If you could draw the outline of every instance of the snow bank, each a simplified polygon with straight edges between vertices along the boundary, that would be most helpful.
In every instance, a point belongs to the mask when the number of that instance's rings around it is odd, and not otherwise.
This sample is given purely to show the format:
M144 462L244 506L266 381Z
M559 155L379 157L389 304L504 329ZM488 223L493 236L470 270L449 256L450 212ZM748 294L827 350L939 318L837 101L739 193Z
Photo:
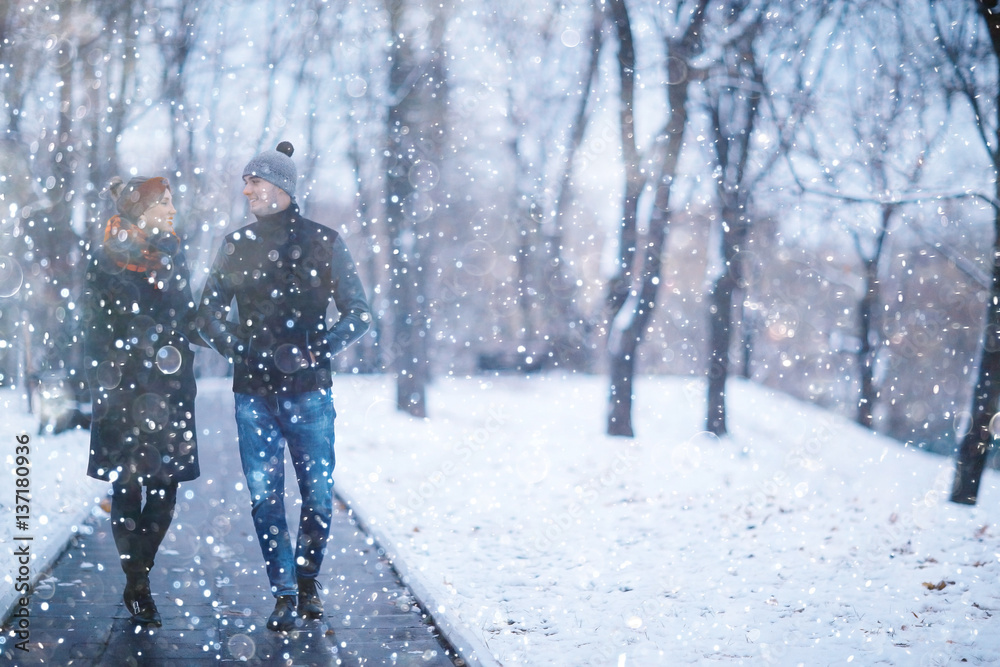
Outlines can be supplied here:
M24 589L25 577L33 584L61 553L105 492L107 484L86 477L90 431L75 430L55 436L38 434L38 420L26 412L26 399L18 392L0 389L0 408L4 417L0 422L0 459L4 463L0 475L0 557L3 567L3 581L0 587L0 607L5 617L18 602ZM27 574L22 569L24 557L28 559Z

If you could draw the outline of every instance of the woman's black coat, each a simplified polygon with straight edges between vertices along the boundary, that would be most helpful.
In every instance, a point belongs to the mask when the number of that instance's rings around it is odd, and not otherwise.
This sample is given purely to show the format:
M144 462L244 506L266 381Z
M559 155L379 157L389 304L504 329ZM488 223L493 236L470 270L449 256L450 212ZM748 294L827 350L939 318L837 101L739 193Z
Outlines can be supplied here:
M100 479L135 480L154 486L196 479L199 473L194 406L196 390L191 342L203 344L194 327L194 307L189 272L183 252L177 253L168 266L160 267L152 280L150 273L124 269L102 249L96 250L88 270L83 310L85 364L92 397L93 415L88 475Z

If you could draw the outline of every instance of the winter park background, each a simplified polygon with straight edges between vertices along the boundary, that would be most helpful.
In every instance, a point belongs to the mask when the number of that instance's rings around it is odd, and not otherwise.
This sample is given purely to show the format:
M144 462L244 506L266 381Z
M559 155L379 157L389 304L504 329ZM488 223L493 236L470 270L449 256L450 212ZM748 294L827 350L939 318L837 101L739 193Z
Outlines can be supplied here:
M1000 641L991 618L998 605L997 480L991 457L1000 367L1000 20L991 1L630 0L547 2L188 1L82 0L46 3L12 0L0 4L0 374L7 495L13 496L15 434L31 433L36 454L31 473L41 541L36 572L90 516L99 521L102 486L84 477L87 431L69 427L87 403L75 310L88 250L111 212L104 188L113 175L169 174L198 292L221 238L248 219L238 174L250 156L284 138L295 143L303 210L345 235L378 315L372 333L337 359L338 486L441 624L499 664L996 664ZM227 365L206 352L199 353L199 392L228 392ZM11 521L1 521L1 555L12 573ZM198 415L207 443L216 416Z

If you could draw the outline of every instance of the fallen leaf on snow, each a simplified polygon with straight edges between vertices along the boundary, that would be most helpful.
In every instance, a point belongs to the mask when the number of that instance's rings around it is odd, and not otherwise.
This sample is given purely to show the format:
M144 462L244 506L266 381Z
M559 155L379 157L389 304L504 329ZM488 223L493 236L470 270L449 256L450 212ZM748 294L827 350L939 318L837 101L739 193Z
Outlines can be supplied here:
M947 582L943 580L936 584L928 582L924 582L923 586L930 590L943 590L947 585L954 584L954 582Z

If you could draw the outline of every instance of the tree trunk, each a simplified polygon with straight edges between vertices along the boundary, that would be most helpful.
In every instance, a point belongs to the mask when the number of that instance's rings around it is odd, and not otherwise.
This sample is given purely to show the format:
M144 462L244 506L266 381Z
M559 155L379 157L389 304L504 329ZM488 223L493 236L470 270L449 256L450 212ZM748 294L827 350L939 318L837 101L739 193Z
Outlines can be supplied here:
M860 394L856 419L857 423L868 428L873 428L873 414L876 397L875 385L873 375L875 361L871 343L873 335L872 329L874 309L879 300L877 257L864 262L864 293L859 304L859 347L857 353L860 377Z
M587 111L593 88L599 71L604 13L601 0L593 0L591 30L586 43L589 47L590 54L586 71L581 78L585 82L570 129L565 158L558 181L558 190L553 206L553 213L543 226L543 242L545 250L545 279L543 285L546 297L554 305L555 317L548 326L555 329L550 336L552 352L555 362L570 370L588 370L591 365L587 322L577 304L576 296L579 292L575 279L565 265L562 254L565 210L569 204L575 157L583 140L588 120Z
M709 299L709 350L706 427L709 432L721 436L727 433L726 412L726 385L729 375L734 295L743 282L743 264L741 252L745 251L750 228L749 197L751 186L747 177L747 169L764 80L753 53L753 45L758 33L757 25L752 23L733 45L729 55L724 58L725 81L721 84L707 84L714 137L714 145L719 177L718 188L721 213L721 243L722 269L713 286ZM730 81L741 82L735 86Z
M79 293L72 255L79 239L72 228L72 201L74 197L74 178L78 154L75 150L72 114L74 97L75 53L69 52L76 47L66 40L56 52L60 81L58 135L52 168L53 182L47 193L52 206L42 213L40 221L36 216L35 228L31 233L38 245L42 271L39 275L42 284L36 284L41 299L29 302L29 308L35 307L36 336L40 335L43 350L42 370L67 372L69 363L66 352L73 339L72 314L68 307L69 295Z
M607 428L608 435L633 437L634 433L631 416L634 396L633 389L637 351L653 312L662 270L662 258L669 222L669 212L659 210L652 217L649 224L650 229L643 259L642 279L633 311L621 314L628 317L628 323L621 332L619 342L611 351L611 367L610 406Z
M417 188L411 178L411 170L420 159L437 165L444 137L443 125L446 121L447 97L446 77L441 52L445 23L443 4L428 18L430 25L410 25L425 19L409 16L405 0L387 0L393 42L390 46L390 66L386 179L387 195L386 223L392 245L390 256L390 274L393 309L392 355L397 376L397 408L417 417L426 417L426 386L429 380L428 312L427 276L423 269L423 239L430 238L435 216L440 214L422 203L430 198L430 193ZM426 30L429 43L421 44L413 42Z
M740 372L740 376L748 381L753 378L753 369L752 364L753 358L753 354L760 325L760 317L756 308L750 307L745 303L741 309L742 314L742 338L741 343L742 363Z
M369 240L373 235L369 222L379 217L384 208L378 208L378 197L374 194L381 191L382 179L376 175L370 181L366 176L359 140L359 134L362 130L358 127L351 135L348 154L357 187L355 198L357 215L368 232ZM384 348L382 344L384 332L382 318L374 317L372 324L373 334L362 338L355 346L360 348L357 353L358 365L362 372L370 373L381 372L385 368ZM366 253L362 263L365 269L361 271L362 279L373 286L379 283L379 256L372 252ZM369 294L373 312L378 312L383 309L377 300L383 298L378 289ZM374 213L376 208L380 213Z
M991 425L997 409L997 401L1000 394L1000 249L994 249L991 297L987 317L983 349L975 392L973 398L972 423L959 448L951 499L954 503L976 505L980 482L989 449L993 440ZM1000 239L1000 213L995 226Z
M610 321L609 350L611 358L607 435L633 437L634 431L631 420L636 354L653 311L662 267L662 257L670 216L670 192L676 176L688 117L686 108L691 80L691 71L688 61L700 45L702 27L704 23L707 0L699 0L690 24L680 40L668 44L669 55L667 93L669 105L669 114L666 126L658 142L663 145L658 187L656 191L642 260L641 281L634 298L621 304L634 303L634 308L629 312L619 306L618 316ZM620 276L628 281L617 287L614 283L608 297L617 298L614 290L623 290L623 299L631 294L631 271L626 271ZM626 244L636 242L628 238L627 229L623 227L621 255L623 268L631 250ZM634 62L622 59L621 68L623 75L634 71ZM631 107L622 116L623 126L632 131ZM626 186L626 213L635 202L630 201L631 191ZM619 23L620 40L623 28Z
M956 470L950 500L956 503L974 505L977 499L981 477L992 440L991 423L997 411L997 401L1000 394L1000 175L997 171L1000 167L1000 93L995 104L996 116L995 136L992 145L995 184L994 193L994 231L993 266L990 295L982 353L976 387L973 398L971 427L960 445L956 462ZM989 30L996 57L994 64L1000 78L1000 14L997 10L995 0L978 0L978 6Z
M730 206L724 206L722 216L725 226L729 231L723 233L723 246L724 268L714 284L709 299L710 319L708 379L707 386L707 403L706 430L718 436L727 434L725 393L729 370L729 353L731 342L733 296L739 283L740 270L738 252L745 237L746 222L739 220L739 211Z
M386 170L387 200L386 222L392 247L390 255L390 274L393 310L392 342L390 354L397 381L397 409L421 418L426 416L426 357L423 352L424 322L421 309L417 303L418 262L417 232L406 216L405 203L413 190L408 179L409 170L414 161L414 151L407 138L409 123L407 116L407 101L411 95L402 90L409 72L409 49L404 39L392 50L391 81L393 102L388 111L388 139L389 163Z
M635 358L638 342L632 332L634 327L624 326L619 333L616 321L624 307L632 287L633 269L638 243L637 217L638 199L644 185L635 138L634 123L634 99L635 53L630 20L624 0L610 0L608 6L619 43L618 57L621 142L626 179L619 235L619 256L615 274L609 282L606 302L610 363L609 413L607 423L607 434L633 438L634 433L631 420L632 395Z
M881 341L875 317L881 298L881 290L878 271L890 224L896 209L895 205L890 204L881 206L880 224L875 237L873 250L869 253L865 251L859 235L854 236L855 245L862 262L863 293L858 306L859 345L856 354L859 369L860 387L856 418L858 424L870 429L874 427L874 412L878 395L878 390L874 378L874 370ZM886 183L888 179L878 178L879 185ZM913 175L919 173L919 165Z
M626 175L625 193L622 206L622 215L619 234L619 255L615 273L609 282L606 298L607 319L606 325L610 327L624 305L632 287L633 269L638 243L637 216L638 201L645 182L639 163L639 157L635 139L634 118L635 52L630 20L624 0L610 0L608 6L619 43L618 55L620 116L620 124L623 158Z

